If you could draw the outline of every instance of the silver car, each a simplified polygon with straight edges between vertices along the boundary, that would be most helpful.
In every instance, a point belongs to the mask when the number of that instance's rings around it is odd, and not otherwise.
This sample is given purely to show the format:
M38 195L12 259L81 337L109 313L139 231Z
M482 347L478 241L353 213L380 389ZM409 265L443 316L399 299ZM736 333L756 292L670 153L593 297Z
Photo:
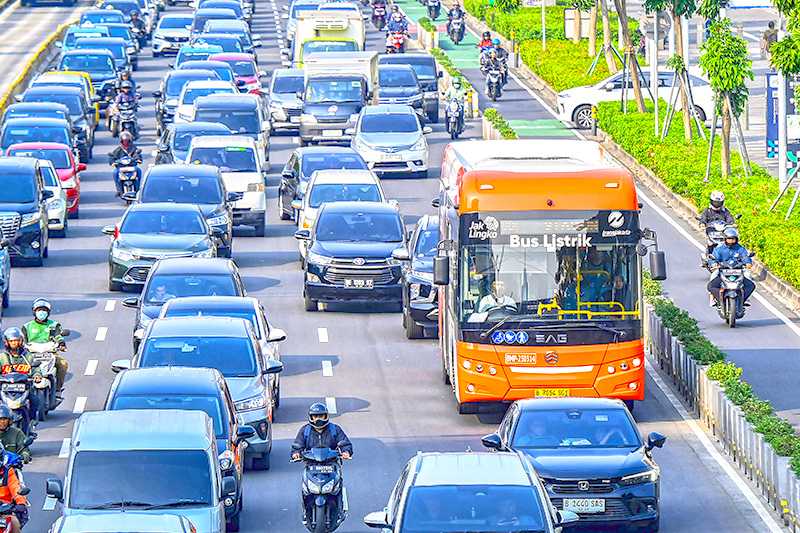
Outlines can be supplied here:
M351 145L367 163L368 168L381 176L394 175L409 175L426 179L428 171L428 146L424 135L433 131L430 127L423 127L417 114L412 107L402 104L382 104L363 108L354 129L345 132L353 135Z
M299 128L300 118L302 111L302 100L297 96L304 91L304 69L282 68L274 71L270 85L268 98L271 128L272 132L283 130L295 130Z
M111 531L122 533L191 533L197 530L188 518L172 514L151 514L132 510L125 512L125 519L121 521L119 511L110 511L94 515L76 515L61 517L51 526L49 533L100 533Z
M53 192L53 196L46 203L48 218L48 226L50 237L66 237L68 222L67 194L52 162L48 160L40 160L40 167L44 181L45 189Z

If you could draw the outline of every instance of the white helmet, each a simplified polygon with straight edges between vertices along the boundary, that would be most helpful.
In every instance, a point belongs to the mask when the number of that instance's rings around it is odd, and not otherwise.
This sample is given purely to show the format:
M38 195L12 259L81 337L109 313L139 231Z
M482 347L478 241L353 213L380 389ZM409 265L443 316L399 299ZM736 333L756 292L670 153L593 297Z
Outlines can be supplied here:
M713 209L718 210L722 208L724 204L725 197L723 192L718 190L710 192L710 203Z

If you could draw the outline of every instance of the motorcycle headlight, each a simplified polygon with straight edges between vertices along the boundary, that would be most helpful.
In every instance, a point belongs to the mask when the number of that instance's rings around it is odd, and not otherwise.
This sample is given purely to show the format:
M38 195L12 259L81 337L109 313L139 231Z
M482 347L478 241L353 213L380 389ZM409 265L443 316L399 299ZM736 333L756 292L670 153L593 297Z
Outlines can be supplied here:
M424 137L420 135L420 137L411 148L411 150L416 150L414 151L422 150L426 149L427 145Z
M325 256L309 251L308 250L306 258L307 262L318 265L327 265L331 263L332 259L331 257Z
M221 453L218 457L219 463L221 470L228 470L232 468L234 461L234 457L233 453L229 450L225 450L225 451Z
M622 477L619 483L624 486L628 486L649 483L658 481L660 474L660 469L657 467L643 472Z
M335 482L336 484L336 479L331 479L331 480L324 484L321 488L320 492L324 494L332 492L334 488Z
M209 226L220 226L227 225L229 221L227 214L224 214L210 218L207 222Z
M237 402L235 402L235 408L237 412L242 412L256 410L265 408L267 404L267 400L263 393Z
M37 374L33 378L34 383L38 383L42 381L42 376Z
M15 410L21 409L23 403L19 400L10 399L6 399L6 403L10 409Z
M215 257L215 256L213 248L208 248L208 249L193 253L191 257L202 258L211 258Z
M39 222L41 218L41 213L37 211L31 213L23 214L21 218L21 226L28 226Z
M112 250L112 257L117 260L124 262L131 261L137 259L137 256L131 252L127 250L115 247Z

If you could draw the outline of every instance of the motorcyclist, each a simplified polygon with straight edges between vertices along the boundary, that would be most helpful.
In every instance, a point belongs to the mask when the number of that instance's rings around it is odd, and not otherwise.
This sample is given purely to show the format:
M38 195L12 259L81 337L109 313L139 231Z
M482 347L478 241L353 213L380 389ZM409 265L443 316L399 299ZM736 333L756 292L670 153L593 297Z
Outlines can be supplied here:
M725 197L722 191L715 190L710 193L710 205L703 211L698 219L703 226L707 226L717 221L721 221L728 225L735 225L735 219L731 213L724 205Z
M44 343L53 342L57 344L60 351L66 351L66 344L61 334L62 327L60 323L50 318L52 307L49 301L43 298L40 298L34 301L32 308L34 319L23 325L22 329L27 343ZM69 366L65 358L57 354L55 358L56 376L56 393L60 399L66 375Z
M463 124L463 116L464 102L466 98L466 92L461 83L461 79L453 76L451 84L444 93L443 98L446 103L454 99L458 101L461 107L460 108L462 111L458 121ZM445 105L445 113L448 114L448 109Z
M141 178L141 169L138 165L142 163L142 157L141 150L133 143L133 136L129 131L125 131L120 134L120 144L109 154L110 164L113 164L120 159L124 157L130 157L136 164L136 169L137 179L134 186L137 191ZM114 175L114 180L116 188L116 196L122 195L122 186L119 177L119 168L115 168Z
M24 346L24 336L22 330L17 327L9 327L3 333L4 351L0 353L0 374L18 373L30 375L34 381L43 380L40 369L32 365L33 361ZM28 396L30 404L29 420L37 420L36 415L40 408L39 398L33 393Z
M501 78L502 78L503 64L499 59L495 50L491 49L488 54L485 55L481 62L481 72L486 76L487 76L485 89L487 94L490 94L489 89L489 84L488 73L492 70L496 70L501 73ZM499 82L502 86L502 79Z
M449 11L448 11L447 15L448 19L447 24L447 32L449 35L451 21L455 19L463 19L465 14L462 8L457 1Z
M133 95L137 93L137 86L135 80L133 80L130 71L124 70L121 74L116 84L116 88L118 92L122 90L122 85L124 82L128 82L132 85L130 91Z
M6 451L14 453L20 456L23 462L27 464L31 461L31 454L27 444L25 434L18 428L12 425L13 415L10 409L4 405L0 405L0 444Z
M744 264L747 269L752 265L752 260L746 248L739 244L739 238L738 229L731 227L724 229L725 242L716 247L709 261L709 267L714 271L714 275L707 285L707 289L714 299L715 305L720 305L722 290L722 281L719 270L726 263L731 262ZM755 289L755 283L745 276L743 279L743 302L746 306L748 299Z
M11 529L12 533L21 533L22 528L28 521L28 513L27 500L23 494L20 494L22 487L18 476L14 468L7 466L8 460L8 456L12 452L8 452L0 446L0 503L7 504L16 504L11 517Z
M492 47L492 42L491 33L488 31L484 31L482 35L481 41L477 45L482 52Z
M141 19L138 11L132 11L130 17L130 24L132 28L136 30L134 33L139 43L140 48L144 47L146 43L146 30L144 21Z
M396 6L392 6L392 13L389 21L387 25L387 33L401 33L406 34L408 30L408 23L405 17L399 10Z
M503 77L503 82L504 86L507 82L508 64L508 51L503 48L501 42L499 38L493 38L492 41L492 48L496 53L497 57L500 62L502 66L501 72Z

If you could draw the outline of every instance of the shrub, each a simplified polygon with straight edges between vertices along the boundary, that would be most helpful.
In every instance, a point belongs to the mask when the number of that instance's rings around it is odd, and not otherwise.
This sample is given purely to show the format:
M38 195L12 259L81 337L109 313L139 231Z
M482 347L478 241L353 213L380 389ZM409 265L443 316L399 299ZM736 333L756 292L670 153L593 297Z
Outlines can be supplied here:
M484 117L500 132L502 139L516 139L518 138L517 134L502 115L495 108L487 108L484 112Z
M436 27L428 17L421 17L418 21L419 26L421 26L425 31L430 32L428 33L437 31Z
M605 60L601 58L591 76L586 74L594 58L586 55L586 44L563 40L556 40L548 41L544 52L540 41L530 40L520 45L520 57L523 62L557 92L578 86L594 84L610 76Z
M474 89L467 79L454 65L447 54L440 49L436 48L429 50L434 57L439 65L453 78L460 78L463 87L468 90L474 90Z

